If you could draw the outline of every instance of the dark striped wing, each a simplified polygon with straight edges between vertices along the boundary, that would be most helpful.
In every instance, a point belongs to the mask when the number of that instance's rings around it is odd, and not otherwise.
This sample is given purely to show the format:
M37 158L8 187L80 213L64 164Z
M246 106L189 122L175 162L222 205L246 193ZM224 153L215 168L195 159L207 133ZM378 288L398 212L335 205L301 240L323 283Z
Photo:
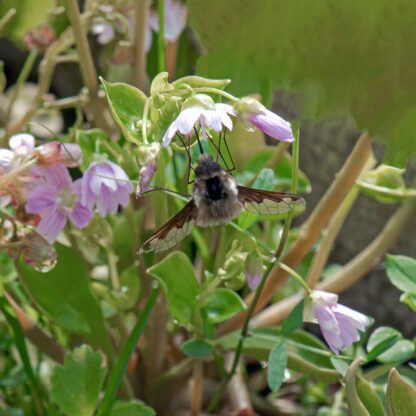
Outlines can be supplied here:
M251 188L242 186L238 186L238 197L246 210L254 214L269 215L285 214L293 210L302 210L305 205L305 200L299 195L282 192L276 192Z
M169 249L176 245L180 241L190 234L196 222L197 210L193 200L191 200L186 204L184 208L173 217L147 240L141 245L138 252L139 254L152 251L157 252L161 252Z

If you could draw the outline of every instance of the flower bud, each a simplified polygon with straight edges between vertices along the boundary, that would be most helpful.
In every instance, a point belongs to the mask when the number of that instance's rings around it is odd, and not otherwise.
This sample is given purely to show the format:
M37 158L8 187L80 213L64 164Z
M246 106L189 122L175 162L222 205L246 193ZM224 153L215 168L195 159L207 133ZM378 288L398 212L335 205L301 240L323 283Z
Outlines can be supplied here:
M265 268L263 264L262 260L259 255L254 254L247 258L245 265L245 274L248 286L253 291L256 289L260 282Z
M215 104L212 98L209 96L205 94L195 94L185 100L182 106L182 110L183 110L190 107L200 107L211 110L215 110L216 109Z
M233 107L237 114L239 115L248 117L262 112L266 109L258 100L252 97L248 96L242 98L234 103Z
M40 146L36 148L34 154L37 158L40 165L51 165L59 162L61 155L61 146L59 142L53 141Z
M218 270L217 274L228 288L235 290L241 289L244 285L246 280L244 270L245 266L245 262L249 252L244 252L240 246L238 240L234 240L232 244L231 248L227 253L225 262L222 267Z
M136 151L136 155L139 165L143 166L146 165L152 161L154 161L158 157L161 147L160 143L156 142L153 142L149 144L145 144L138 146L138 147Z
M387 188L395 189L405 187L405 183L402 176L405 170L401 169L391 166L382 164L375 169L367 173L363 178L364 181L375 185Z
M78 144L70 143L63 143L60 147L60 162L64 164L67 167L75 167L79 166L82 162L83 156L81 148Z
M37 49L43 53L47 48L51 44L56 40L56 36L54 31L51 26L47 24L43 24L33 28L27 32L24 39L26 46L30 49Z

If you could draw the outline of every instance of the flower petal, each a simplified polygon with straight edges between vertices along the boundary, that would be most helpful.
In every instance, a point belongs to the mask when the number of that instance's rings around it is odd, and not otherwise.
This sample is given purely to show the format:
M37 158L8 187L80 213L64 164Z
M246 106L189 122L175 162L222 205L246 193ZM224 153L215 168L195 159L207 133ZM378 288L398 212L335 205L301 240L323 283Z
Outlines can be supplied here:
M291 124L276 114L266 109L262 112L257 114L251 115L248 119L252 124L265 133L271 137L283 141L292 142L294 139L291 127Z
M37 231L40 233L45 235L48 242L52 244L56 239L59 234L64 228L66 223L66 219L65 215L61 212L56 209L52 211L47 215L43 216L37 226Z
M195 124L205 110L204 108L200 107L190 107L181 111L179 115L176 120L179 132L185 135L190 135L192 132Z
M19 151L19 154L30 155L33 151L35 147L35 139L33 135L25 133L22 133L11 136L9 140L9 148L15 151Z
M68 216L72 223L78 228L82 228L86 226L90 221L92 219L93 215L92 211L82 205L78 202L79 203L76 203L74 208L70 214Z
M314 306L314 313L317 319L323 336L326 341L331 349L337 354L343 347L343 343L340 336L340 329L337 321L335 316L329 307L321 305Z

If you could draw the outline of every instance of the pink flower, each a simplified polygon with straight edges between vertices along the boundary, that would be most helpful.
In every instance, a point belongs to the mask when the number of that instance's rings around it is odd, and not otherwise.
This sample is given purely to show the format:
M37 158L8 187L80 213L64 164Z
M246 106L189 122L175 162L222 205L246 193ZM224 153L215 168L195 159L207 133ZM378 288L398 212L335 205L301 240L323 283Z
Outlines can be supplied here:
M194 127L200 126L204 137L208 136L207 135L206 129L211 129L219 133L225 127L232 131L233 124L229 114L235 114L233 109L229 104L215 103L210 96L202 94L196 94L185 101L178 116L169 126L162 140L163 147L167 147L177 132L188 136L192 134Z
M80 203L80 181L73 182L66 168L63 165L57 164L46 167L38 167L34 168L34 173L38 178L28 195L25 208L28 213L40 215L41 219L37 226L37 231L45 236L50 243L53 243L66 224L68 219L78 228L82 228L86 226L92 218L92 211Z
M262 264L261 258L255 255L251 255L246 262L245 272L247 284L252 291L256 290L260 282L264 272L263 262Z
M249 122L269 136L281 141L293 142L294 138L290 123L264 107L259 101L252 97L244 97L236 102L233 106L234 109L238 115Z
M314 290L310 296L305 306L304 315L304 321L318 323L322 332L324 338L332 350L337 354L343 349L351 345L360 339L359 331L364 331L369 324L368 317L354 310L342 305L337 304L338 296L332 293L322 291Z
M129 201L129 194L133 192L133 188L128 177L122 168L110 161L104 161L102 162L95 162L91 164L83 176L81 184L81 202L91 210L95 205L100 216L104 217L110 213L116 213L119 205L126 207Z
M149 186L152 179L156 170L156 162L155 160L151 160L151 161L140 169L140 180L136 190L136 197L138 198L142 196L144 192L145 192L151 189Z

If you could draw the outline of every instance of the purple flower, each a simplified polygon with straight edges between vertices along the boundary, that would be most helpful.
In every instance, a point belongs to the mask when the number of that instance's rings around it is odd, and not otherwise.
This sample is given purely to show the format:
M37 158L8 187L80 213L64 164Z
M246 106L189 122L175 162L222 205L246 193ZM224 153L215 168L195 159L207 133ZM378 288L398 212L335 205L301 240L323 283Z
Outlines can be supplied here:
M332 350L337 354L343 349L351 345L360 339L359 331L364 331L369 324L368 317L354 310L342 305L337 304L338 296L332 293L322 291L314 290L310 296L304 310L304 321L318 323L322 332L324 338Z
M68 219L78 228L83 228L88 224L92 217L92 211L80 203L80 181L73 182L66 168L63 165L58 164L46 167L37 167L33 169L33 173L37 178L31 191L29 192L25 208L28 213L40 215L40 221L37 226L37 231L45 236L50 243L53 243L66 224Z
M269 136L278 140L288 142L293 142L294 138L290 123L264 107L259 101L251 97L244 97L236 102L233 107L238 115L249 122Z
M133 192L133 188L128 177L122 168L110 161L104 161L102 162L95 162L91 164L83 176L81 186L81 202L91 210L95 205L100 216L104 217L110 213L116 213L119 205L126 207L129 201L129 194Z
M162 140L163 147L167 147L177 132L188 136L192 134L194 127L200 125L203 137L207 137L206 129L211 129L219 133L222 130L223 126L231 130L233 126L232 121L228 114L234 115L235 113L232 107L227 104L215 103L209 96L202 94L196 94L185 101L178 116L169 126Z
M151 160L151 161L140 169L140 180L136 190L136 197L138 198L142 196L144 192L145 192L151 189L149 186L152 179L156 170L156 162L155 160Z
M101 21L103 22L98 22L93 24L91 28L91 32L95 35L97 36L97 42L103 45L110 43L115 37L115 32L114 28L112 24L106 21Z

